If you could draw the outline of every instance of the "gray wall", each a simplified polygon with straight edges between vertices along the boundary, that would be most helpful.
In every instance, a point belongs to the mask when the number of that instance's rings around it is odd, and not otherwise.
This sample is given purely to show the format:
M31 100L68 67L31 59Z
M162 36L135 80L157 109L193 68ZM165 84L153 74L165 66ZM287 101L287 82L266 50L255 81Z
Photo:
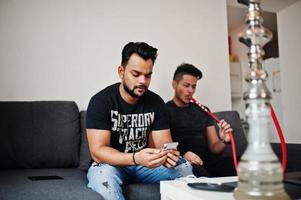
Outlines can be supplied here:
M285 9L284 9L277 13L279 45L279 49L281 73L282 108L283 114L283 119L286 137L289 142L297 143L301 143L300 129L298 125L299 125L301 117L301 88L300 90L301 82L300 76L301 74L301 48L300 43L301 29L301 25L300 21L301 17L301 1L299 1L294 4Z
M300 130L298 126L299 121L301 118L301 98L300 91L301 81L300 77L301 71L301 49L300 45L301 25L300 21L301 17L301 0L283 9L277 13L277 18L279 50L279 58L267 60L264 65L269 73L269 82L271 82L272 76L271 72L280 69L280 74L281 80L280 85L281 93L273 93L272 103L279 118L287 142L294 143L301 143ZM243 74L247 73L248 68L247 47L238 42L238 33L245 27L241 27L230 33L232 40L232 45L233 51L239 58L242 66ZM233 108L238 109L244 117L245 103L242 99L233 101ZM274 142L279 142L279 140L275 129L271 127L270 139ZM243 89L245 92L248 86L245 81L243 81ZM272 90L271 86L268 82L269 89Z
M184 1L180 0L159 0L149 1L133 0L127 1L105 0L0 0L0 100L75 100L81 109L85 109L91 96L109 84L119 81L117 74L117 68L120 62L121 49L128 41L145 41L159 49L159 55L154 70L151 89L161 95L166 101L172 97L171 80L175 67L184 61L192 63L200 67L204 74L204 78L199 83L198 90L196 96L202 103L209 106L213 111L231 109L228 55L227 54L227 28L226 5L225 1L199 0Z

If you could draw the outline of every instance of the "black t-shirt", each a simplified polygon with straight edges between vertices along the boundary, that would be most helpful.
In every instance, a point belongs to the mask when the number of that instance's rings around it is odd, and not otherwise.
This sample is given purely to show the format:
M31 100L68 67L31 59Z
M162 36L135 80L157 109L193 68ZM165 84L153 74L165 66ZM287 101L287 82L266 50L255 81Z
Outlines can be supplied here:
M169 111L170 128L173 140L179 142L178 150L180 151L181 155L184 155L187 151L191 151L195 153L203 158L207 158L207 145L206 128L215 124L214 120L204 111L195 104L191 103L186 107L179 107L172 101L166 102L168 113Z
M86 127L88 128L111 131L111 147L112 147L122 152L133 152L138 151L144 148L148 145L148 138L150 131L157 130L169 129L168 117L164 101L156 94L148 90L144 94L138 101L136 104L129 104L124 101L120 94L119 89L120 83L116 83L102 90L92 97L89 103L87 111Z

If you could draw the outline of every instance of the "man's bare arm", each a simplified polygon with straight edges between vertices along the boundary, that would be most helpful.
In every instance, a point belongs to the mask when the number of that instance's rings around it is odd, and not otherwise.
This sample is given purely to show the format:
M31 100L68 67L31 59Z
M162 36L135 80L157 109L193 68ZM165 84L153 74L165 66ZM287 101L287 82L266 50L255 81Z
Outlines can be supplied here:
M229 133L232 132L232 129L230 125L226 121L222 119L218 124L219 128L219 136L222 140L223 142L218 138L215 127L213 126L211 126L207 127L207 135L209 147L212 153L218 153L222 152L225 148L226 144L225 146L224 142L229 142L230 140L230 138Z
M111 135L110 131L106 130L87 129L87 136L91 155L94 161L98 163L104 163L112 165L120 166L125 165L133 165L137 164L142 165L148 167L157 167L165 163L167 156L167 152L161 152L157 149L147 148L135 153L135 155L132 153L127 153L121 152L111 147L110 148ZM135 163L134 161L135 158Z
M173 142L172 139L169 129L163 129L165 130L153 131L151 132L149 136L149 146L152 148L162 148L165 143L169 143Z
M211 126L207 127L207 136L208 144L209 148L212 153L216 153L217 154L221 152L225 149L226 145L220 141L220 139L218 138L216 130L214 126Z
M106 130L88 129L87 130L87 136L90 152L93 160L98 163L106 163L112 165L134 165L132 155L131 153L124 153L117 150L111 147L110 148L111 135L110 131Z

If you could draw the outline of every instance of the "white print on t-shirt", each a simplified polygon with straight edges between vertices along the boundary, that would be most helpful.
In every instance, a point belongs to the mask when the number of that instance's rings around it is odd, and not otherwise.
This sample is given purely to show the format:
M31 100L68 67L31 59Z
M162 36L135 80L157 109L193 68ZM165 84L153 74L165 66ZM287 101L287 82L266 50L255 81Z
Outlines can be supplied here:
M139 150L143 148L147 145L147 132L150 131L150 128L154 121L154 112L143 113L135 114L121 114L117 111L111 110L112 133L113 132L115 132L119 133L119 143L125 145L125 149L124 152L138 151Z

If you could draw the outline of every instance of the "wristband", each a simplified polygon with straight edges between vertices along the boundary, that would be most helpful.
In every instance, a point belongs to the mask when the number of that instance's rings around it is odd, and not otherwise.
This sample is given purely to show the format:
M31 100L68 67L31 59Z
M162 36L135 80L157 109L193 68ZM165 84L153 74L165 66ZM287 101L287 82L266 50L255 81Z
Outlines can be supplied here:
M132 157L132 158L134 165L138 165L135 160L135 153L137 152L133 152Z

